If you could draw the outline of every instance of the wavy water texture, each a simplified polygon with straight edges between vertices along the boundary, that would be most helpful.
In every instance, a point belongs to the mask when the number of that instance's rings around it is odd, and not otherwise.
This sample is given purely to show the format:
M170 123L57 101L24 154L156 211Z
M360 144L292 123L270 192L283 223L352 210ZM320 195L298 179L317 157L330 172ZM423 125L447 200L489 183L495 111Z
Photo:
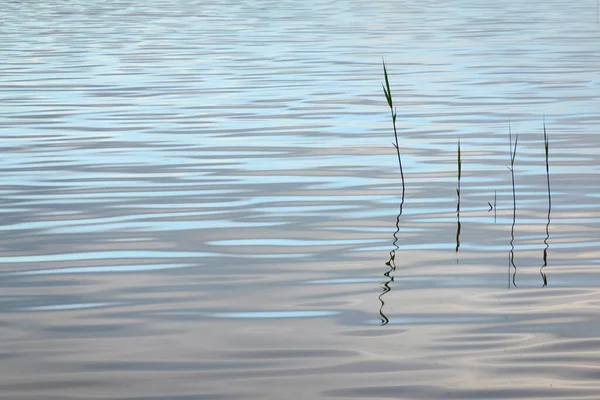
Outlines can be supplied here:
M51 0L2 2L1 22L0 105L0 392L5 399L120 399L135 400L387 398L410 399L599 399L598 375L600 224L599 208L600 42L595 1L392 1L384 0L230 1ZM518 215L513 241L518 287L506 288L506 259L513 217L511 177L506 168L508 121L519 137L515 174ZM397 112L397 129L406 184L406 199L395 235L401 184L388 106L381 90L383 55ZM551 145L552 225L549 221L545 156L541 141L544 115ZM456 192L456 142L461 137L460 251L457 255ZM396 269L383 265L394 249ZM541 254L546 288L540 289ZM494 220L488 211L493 200Z

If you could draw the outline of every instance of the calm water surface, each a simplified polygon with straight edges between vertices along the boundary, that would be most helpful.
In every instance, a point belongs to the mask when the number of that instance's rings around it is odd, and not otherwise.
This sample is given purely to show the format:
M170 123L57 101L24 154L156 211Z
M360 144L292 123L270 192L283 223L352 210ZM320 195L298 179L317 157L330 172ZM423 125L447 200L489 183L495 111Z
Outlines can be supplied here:
M52 1L6 1L0 12L1 63L0 68L0 313L0 392L5 399L121 399L133 400L393 398L398 399L594 399L600 398L600 31L595 0L571 1L303 1ZM398 218L401 188L388 109L381 88L381 56L385 56L395 101L407 184L403 214ZM462 142L463 171L459 247L456 252L456 142ZM519 134L515 173L517 211L513 214L508 141L509 122L513 135ZM552 207L549 218L542 127L544 116L549 136ZM496 213L487 211L497 192ZM394 253L396 269L385 264Z

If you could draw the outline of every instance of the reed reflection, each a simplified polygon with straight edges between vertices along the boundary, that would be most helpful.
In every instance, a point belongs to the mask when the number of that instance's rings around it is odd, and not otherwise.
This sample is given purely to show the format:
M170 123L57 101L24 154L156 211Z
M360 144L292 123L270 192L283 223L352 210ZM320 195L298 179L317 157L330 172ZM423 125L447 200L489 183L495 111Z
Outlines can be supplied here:
M511 229L511 239L510 243L511 249L509 250L509 254L508 259L509 257L508 274L508 290L511 286L511 266L513 271L512 278L512 285L517 288L516 280L517 268L514 262L514 229L516 221L516 208L513 208L513 219Z
M548 210L548 217L546 227L546 236L544 240L545 247L543 251L543 264L540 269L540 273L543 281L543 286L541 287L547 287L548 283L547 276L545 272L544 273L544 268L546 268L547 264L547 257L549 246L548 242L549 236L550 214L550 207Z
M378 297L380 304L379 314L380 316L381 325L387 325L389 322L389 318L385 314L384 309L385 305L384 296L391 291L391 285L394 281L394 277L393 273L396 269L395 259L397 250L399 250L398 241L398 236L400 228L400 219L402 215L404 202L404 191L403 189L402 198L396 220L396 229L393 235L394 239L392 243L393 249L389 252L390 258L385 264L389 269L383 273L385 280L382 284L382 291Z
M508 290L511 286L511 266L513 271L512 278L512 285L517 288L516 281L517 267L515 266L514 259L514 230L516 222L516 193L515 188L514 165L515 160L518 141L518 135L517 133L513 148L512 138L512 134L510 124L509 125L509 139L510 161L510 167L507 166L511 173L511 178L513 197L513 216L511 230L511 239L510 244L511 248L508 256L509 260L508 269Z
M401 200L399 211L396 221L396 230L393 236L394 238L393 244L394 249L390 251L390 258L386 264L390 269L383 274L386 279L387 280L383 283L382 292L378 297L381 304L379 312L381 319L381 324L385 325L389 323L389 320L383 311L385 303L383 299L384 295L391 291L391 284L394 280L393 272L396 268L395 261L396 251L399 248L397 244L398 240L399 226L400 218L402 214L405 195L405 184L397 131L396 126L396 119L397 117L396 110L393 104L393 98L390 86L386 67L385 63L382 59L384 73L385 85L382 83L384 94L391 113L393 125L395 142L391 142L396 150L401 178L402 185Z
M455 251L457 254L460 246L460 236L461 228L460 217L458 217L457 223L456 240L456 244ZM458 260L457 258L457 262L458 264Z
M547 220L546 227L546 236L544 240L545 247L543 251L543 264L540 269L540 273L542 277L543 281L543 287L547 287L548 283L547 276L543 269L547 266L547 255L549 247L548 241L549 239L549 227L551 219L551 207L552 209L551 192L550 180L549 171L549 149L548 138L545 125L545 121L544 119L543 128L545 155L546 174L547 182L548 204Z
M385 315L384 310L385 303L383 298L385 294L391 291L391 283L394 282L394 277L392 273L396 268L394 259L395 257L394 251L390 251L390 260L385 264L391 268L383 274L387 280L382 283L382 291L378 297L380 304L379 314L380 316L381 325L387 325L389 322L389 318Z
M458 155L457 159L458 169L458 176L456 194L457 192L457 207L456 211L457 219L456 244L455 251L457 254L460 246L460 233L461 229L460 216L461 192L461 153L460 138L458 144L458 149L457 153ZM458 264L458 257L456 261Z

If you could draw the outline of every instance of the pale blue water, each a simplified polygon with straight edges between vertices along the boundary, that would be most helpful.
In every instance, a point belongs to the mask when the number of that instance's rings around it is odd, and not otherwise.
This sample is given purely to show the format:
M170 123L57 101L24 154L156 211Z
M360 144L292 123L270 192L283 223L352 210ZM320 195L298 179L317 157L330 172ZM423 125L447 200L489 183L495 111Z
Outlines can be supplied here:
M388 398L401 399L588 399L599 398L600 288L600 210L596 200L600 195L600 28L595 0L575 2L467 1L272 1L234 2L109 0L101 1L6 1L0 12L0 155L0 397L10 399L120 399L135 400ZM388 65L408 191L394 244L401 188L389 111L382 90L382 56ZM460 137L462 156L460 248L456 251L456 147ZM515 169L516 209L514 229L508 141L509 127L519 138ZM549 132L552 203L549 226L542 122ZM497 191L497 215L487 210ZM386 265L394 249L396 270Z

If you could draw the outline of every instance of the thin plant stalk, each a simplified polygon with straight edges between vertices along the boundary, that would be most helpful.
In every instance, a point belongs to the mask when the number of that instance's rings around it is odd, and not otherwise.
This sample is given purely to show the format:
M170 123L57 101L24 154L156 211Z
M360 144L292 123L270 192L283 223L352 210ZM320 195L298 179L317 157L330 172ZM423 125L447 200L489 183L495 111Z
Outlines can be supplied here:
M517 133L513 148L512 135L510 125L509 126L509 142L510 156L510 160L511 166L508 168L511 172L512 187L513 195L513 207L516 211L516 194L515 189L514 168L514 164L515 160L518 141L518 135Z
M402 193L399 211L396 221L396 230L394 234L394 239L393 243L394 249L390 253L390 258L386 264L390 269L383 274L387 280L383 283L382 292L379 296L379 300L381 304L379 312L382 325L387 325L389 321L388 317L385 315L384 310L385 303L383 297L392 290L391 285L394 281L394 276L391 274L396 270L395 257L395 253L399 248L397 244L398 240L398 235L400 228L400 219L402 215L405 196L405 183L399 145L396 123L397 114L393 103L393 99L386 67L384 59L382 59L384 73L385 85L382 83L383 88L387 103L390 108L392 118L395 142L392 143L396 150L401 177L402 185Z
M458 143L457 159L458 175L458 179L456 193L457 191L457 218L460 218L460 198L461 192L460 194L461 186L461 165L462 167L461 160L461 151L460 140L459 138Z
M459 250L460 244L460 232L461 228L460 219L460 211L461 179L462 167L461 156L461 152L460 139L458 140L457 159L457 170L458 172L457 187L456 191L457 195L457 211L456 209L457 217L456 245L455 250L456 254Z
M513 148L511 127L509 123L509 139L510 161L511 166L507 168L511 171L511 177L513 196L513 217L511 229L511 242L510 240L511 249L509 252L509 289L510 287L510 271L511 265L514 270L512 277L512 283L516 288L516 276L517 270L516 266L514 262L514 229L516 222L516 193L515 188L514 169L514 165L515 161L518 142L518 135L517 133Z
M549 170L549 142L544 120L543 126L544 140L545 153L546 173L547 179L548 201L548 208L546 230L546 236L544 240L545 247L543 251L543 264L540 269L540 273L542 277L543 281L543 287L547 287L548 283L547 276L543 270L547 265L547 255L549 246L548 242L549 238L549 227L551 219L551 206L552 208L551 195L550 179Z
M545 160L547 180L548 202L548 213L550 213L552 205L551 198L550 176L549 173L549 142L546 130L545 122L544 120L543 127L544 138L545 154Z
M387 71L384 60L382 59L384 74L385 81L385 85L382 83L383 90L391 113L394 131L395 143L392 143L396 150L398 160L402 183L402 202L404 201L405 189L405 184L402 164L400 152L399 147L398 137L396 125L396 119L397 115L396 110L393 104L393 99L388 77Z

